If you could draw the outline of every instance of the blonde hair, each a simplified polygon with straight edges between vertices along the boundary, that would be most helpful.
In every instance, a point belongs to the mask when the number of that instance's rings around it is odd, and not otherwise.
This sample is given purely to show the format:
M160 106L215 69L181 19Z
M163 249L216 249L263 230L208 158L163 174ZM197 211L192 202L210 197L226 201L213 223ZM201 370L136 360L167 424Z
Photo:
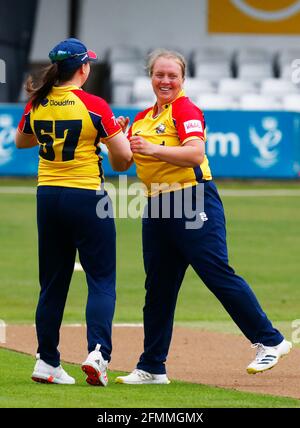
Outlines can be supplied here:
M179 53L175 51L164 49L157 49L155 50L149 54L147 65L147 69L150 77L152 77L153 73L153 69L156 62L159 58L161 58L174 59L180 66L182 72L182 76L183 80L185 78L186 70L186 61L184 57Z

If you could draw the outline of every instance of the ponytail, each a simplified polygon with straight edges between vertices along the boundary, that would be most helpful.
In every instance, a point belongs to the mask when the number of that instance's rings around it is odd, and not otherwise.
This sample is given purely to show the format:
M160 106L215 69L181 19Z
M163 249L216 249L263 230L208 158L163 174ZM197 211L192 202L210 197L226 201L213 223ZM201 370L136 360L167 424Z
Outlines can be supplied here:
M34 85L32 76L29 76L26 82L25 88L27 93L29 96L32 103L33 109L37 108L43 100L48 94L58 79L58 69L57 64L53 64L45 68L40 79L39 85L35 87Z
M28 95L34 109L36 109L47 96L55 84L67 81L71 79L77 70L77 69L71 71L65 72L60 72L58 65L55 63L45 68L36 86L32 76L29 76L27 80L25 85L25 89Z

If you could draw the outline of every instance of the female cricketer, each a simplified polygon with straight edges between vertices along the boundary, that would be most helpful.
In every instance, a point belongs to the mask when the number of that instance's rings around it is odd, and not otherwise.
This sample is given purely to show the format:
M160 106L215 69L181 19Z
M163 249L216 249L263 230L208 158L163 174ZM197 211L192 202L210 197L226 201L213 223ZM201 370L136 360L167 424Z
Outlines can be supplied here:
M188 266L191 265L195 271L210 290L215 295L244 334L257 349L256 357L247 368L248 373L262 372L273 367L281 357L290 351L291 343L285 340L281 333L274 328L262 309L253 292L244 279L236 275L228 263L224 210L216 187L213 181L208 161L205 152L205 122L201 110L186 97L183 90L186 66L184 58L179 53L164 50L156 51L150 56L149 69L153 89L157 99L156 104L137 115L129 131L129 137L138 175L148 189L148 201L143 220L143 253L146 276L146 294L144 310L144 350L134 371L127 376L121 376L116 379L117 383L136 384L169 384L165 365L172 335L174 315L178 293ZM127 124L128 118L120 117L119 122L123 127ZM194 224L191 223L191 212L195 215Z
M72 384L76 381L64 371L60 364L59 341L59 333L77 251L86 276L88 287L88 296L86 308L87 337L89 354L81 369L87 374L87 382L92 385L106 386L108 382L106 372L112 349L111 337L112 323L115 305L116 258L115 249L115 228L113 216L98 217L96 208L99 201L107 196L103 188L103 176L99 146L100 140L107 145L111 164L115 170L125 171L131 164L132 155L129 144L107 103L102 99L85 92L81 88L90 75L90 62L97 59L96 54L90 50L78 39L71 38L61 42L52 49L48 56L52 62L43 75L41 84L34 88L32 81L28 81L27 88L30 98L19 125L16 137L16 146L21 149L39 145L39 159L37 201L37 212L40 294L36 312L36 327L38 343L37 360L32 376L33 380L38 382L62 384Z

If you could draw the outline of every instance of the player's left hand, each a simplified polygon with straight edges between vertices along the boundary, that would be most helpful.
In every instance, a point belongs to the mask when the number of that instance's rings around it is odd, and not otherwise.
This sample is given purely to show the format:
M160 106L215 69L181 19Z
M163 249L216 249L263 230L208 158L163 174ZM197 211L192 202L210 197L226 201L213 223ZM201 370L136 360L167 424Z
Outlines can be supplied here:
M155 152L156 145L153 144L149 142L143 138L139 136L132 136L130 139L130 146L133 153L138 153L144 155L148 155L152 156L156 153Z

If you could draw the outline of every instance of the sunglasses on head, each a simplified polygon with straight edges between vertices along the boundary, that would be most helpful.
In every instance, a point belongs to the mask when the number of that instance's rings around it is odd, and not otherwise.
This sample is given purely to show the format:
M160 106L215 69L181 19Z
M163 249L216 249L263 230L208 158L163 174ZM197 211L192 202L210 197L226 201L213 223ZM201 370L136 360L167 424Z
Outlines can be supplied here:
M88 52L84 52L79 54L73 54L69 51L58 50L57 52L50 52L49 57L51 60L52 61L61 61L65 59L81 56L88 54Z

